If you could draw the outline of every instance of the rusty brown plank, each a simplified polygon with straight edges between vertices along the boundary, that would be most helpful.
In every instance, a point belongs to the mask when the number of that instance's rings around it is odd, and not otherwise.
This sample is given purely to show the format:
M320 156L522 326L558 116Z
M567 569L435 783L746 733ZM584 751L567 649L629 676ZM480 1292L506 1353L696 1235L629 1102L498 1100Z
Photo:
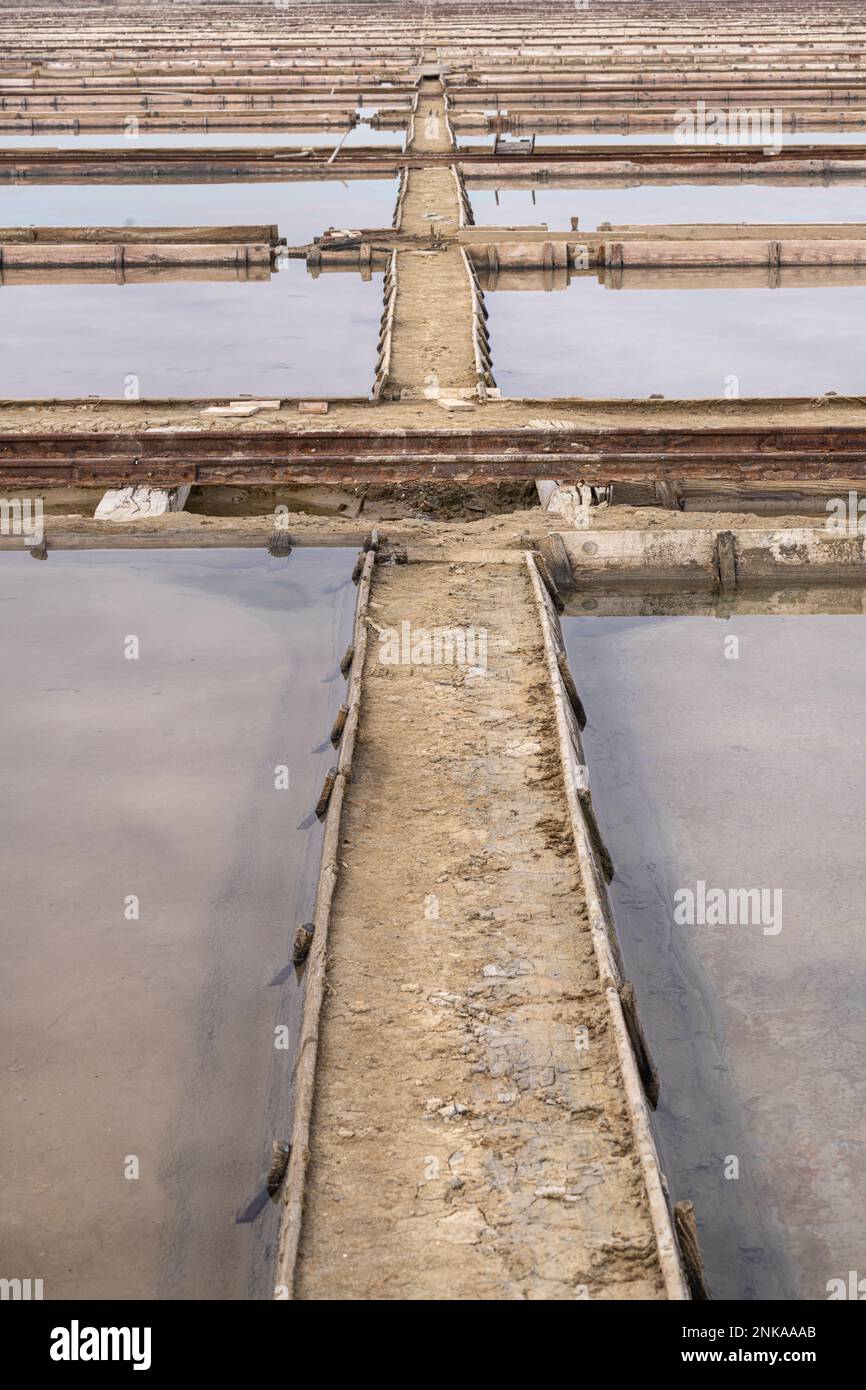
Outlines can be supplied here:
M766 155L762 148L743 145L682 145L658 144L624 145L582 144L578 138L573 145L538 147L532 152L513 156L495 153L491 145L458 147L461 164L500 164L504 161L541 166L579 161L602 164L626 158L631 164L760 164L779 160L806 162L817 160L856 162L866 159L866 140L857 144L811 143L786 146L781 156ZM31 149L25 145L0 150L0 163L32 166L66 164L84 165L106 163L151 165L195 162L202 164L297 164L308 168L314 162L298 150L273 146L204 148L200 146L99 148L61 149L46 147ZM339 152L334 164L398 164L414 167L454 163L454 149L405 151L396 146L351 146ZM327 157L333 150L333 129L321 128L323 148L316 151Z
M208 429L192 431L18 431L0 436L0 460L22 457L97 457L132 454L138 457L193 457L216 453L251 460L282 453L309 459L324 454L361 460L385 456L494 455L514 453L534 458L540 453L566 459L580 454L645 452L673 454L690 452L711 456L726 452L754 455L802 451L848 454L866 450L866 425L777 426L740 424L707 427L696 423L692 426L606 426L580 425L569 431L529 427L477 429L307 429L297 433L280 428L245 433Z
M62 149L17 147L0 149L0 181L63 182L110 177L121 181L160 177L170 181L194 181L231 173L233 178L274 180L317 177L393 177L401 170L454 163L477 175L506 164L512 175L520 173L530 177L547 169L578 164L602 169L614 162L636 168L716 172L747 167L755 173L823 167L844 173L866 163L866 144L846 145L815 144L786 146L781 156L766 156L762 150L745 147L645 145L636 146L576 145L537 149L531 154L505 156L485 147L458 146L458 150L405 152L396 147L352 147L342 150L329 165L332 142L308 156L274 147L186 148ZM323 128L319 133L326 142L330 132Z
M313 432L295 436L272 431L243 436L215 432L140 434L13 435L0 438L0 486L44 487L71 482L96 485L126 483L235 485L245 483L385 483L457 480L471 484L535 478L542 472L566 482L698 480L741 482L789 482L846 479L866 475L866 429L840 426L834 429L682 429L582 430L564 438L562 433L537 430L391 433L373 431Z

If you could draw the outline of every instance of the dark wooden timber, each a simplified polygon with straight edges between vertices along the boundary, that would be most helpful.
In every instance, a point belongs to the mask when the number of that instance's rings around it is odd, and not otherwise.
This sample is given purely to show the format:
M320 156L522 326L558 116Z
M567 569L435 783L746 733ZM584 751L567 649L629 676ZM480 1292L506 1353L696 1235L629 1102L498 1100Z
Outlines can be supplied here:
M246 435L224 431L130 433L120 432L51 434L23 432L0 437L0 485L41 488L66 483L100 485L139 483L165 485L200 484L411 482L426 480L455 480L472 483L534 479L541 473L568 482L653 481L666 478L753 482L866 478L866 427L840 426L817 428L584 428L567 433L536 429L411 432L382 430L306 431L302 434L265 430Z
M329 162L334 146L310 143L311 153L278 147L142 147L69 149L16 147L0 149L0 181L54 183L100 180L140 182L155 179L186 182L226 176L247 180L274 180L316 177L394 177L401 170L458 163L465 171L477 174L506 165L512 174L541 175L560 166L578 165L602 169L612 164L640 169L704 171L708 174L743 169L762 179L794 170L843 177L856 174L866 162L866 144L827 144L789 145L777 156L765 156L761 150L744 146L626 145L584 145L537 147L532 154L502 155L491 147L465 146L452 150L411 153L394 146L346 147Z
M518 156L494 152L493 146L461 146L458 140L456 149L405 152L400 146L357 146L344 148L334 160L334 164L377 163L413 167L448 164L457 160L463 164L501 164L503 160L538 165L579 162L604 163L626 159L631 163L706 164L744 163L762 165L772 158L796 162L816 160L855 162L866 159L866 138L862 144L809 143L787 145L778 156L767 156L761 148L746 145L642 144L583 144L544 146ZM310 163L310 155L304 156L300 148L273 146L156 147L146 148L133 144L117 148L67 148L39 147L32 149L25 145L0 150L0 163L38 166L68 163L84 165L108 162L123 164L222 163ZM307 146L327 158L333 151L333 140L317 148L315 138ZM315 133L327 137L328 131Z
M0 227L0 244L68 245L73 244L154 244L183 245L253 243L274 246L281 240L277 224L257 224L253 225L205 226L70 226L50 226Z

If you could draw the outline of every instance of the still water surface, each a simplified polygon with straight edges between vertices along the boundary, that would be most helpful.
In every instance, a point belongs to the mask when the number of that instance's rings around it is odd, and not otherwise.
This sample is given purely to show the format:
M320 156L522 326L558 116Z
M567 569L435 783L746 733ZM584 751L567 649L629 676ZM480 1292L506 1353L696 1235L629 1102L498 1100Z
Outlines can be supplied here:
M141 398L173 397L300 396L366 395L373 385L377 336L382 310L382 275L363 281L358 273L310 276L303 261L291 260L269 280L81 285L6 285L0 289L0 398L97 396L123 398L133 377Z
M801 222L805 223L866 222L866 187L852 183L818 184L795 186L751 182L722 185L665 185L648 183L627 188L555 188L486 190L468 186L477 225L525 225L546 223L551 230L569 230L572 217L577 217L579 229L594 230L603 222L618 224L717 222L734 223Z
M672 145L676 143L675 131L670 129L656 132L588 132L583 130L567 132L539 132L536 137L536 149L547 147L568 146L576 147L594 145ZM809 144L829 145L834 144L866 145L866 122L864 126L846 130L815 130L781 131L780 142L783 146ZM493 148L495 136L491 133L479 135L467 135L457 130L457 145L487 146ZM707 145L697 141L695 147L719 149L719 145ZM531 134L532 130L521 131L520 139ZM756 142L747 141L744 147L748 148ZM496 115L492 109L489 114Z
M348 551L303 549L282 560L257 550L51 552L45 564L19 554L0 554L0 719L5 736L0 788L4 968L0 1145L4 1269L44 1281L45 1298L268 1298L279 1208L268 1200L251 1225L234 1219L261 1188L273 1138L286 1134L293 1052L274 1048L275 1027L296 1036L302 987L293 968L285 972L295 926L311 916L322 828L298 829L314 804L334 750L320 752L345 687L337 668L351 630L354 596ZM290 789L275 790L276 765L289 768ZM139 659L124 659L131 636L139 641ZM126 915L131 894L139 903L137 919Z
M866 393L866 287L787 288L628 289L628 272L622 290L608 289L590 277L576 279L564 290L499 291L486 294L495 379L505 395L523 397L577 396L623 398L660 394L671 398L722 397L734 389L742 396L817 396L828 390L857 396Z
M396 198L395 179L363 180L341 182L334 180L266 183L136 184L45 185L41 187L18 185L3 188L0 194L4 226L200 226L276 224L289 245L304 245L330 227L355 229L390 227Z
M712 1292L716 1298L827 1298L827 1281L864 1267L866 1232L862 1202L866 1170L866 934L863 927L866 869L861 830L866 807L862 712L866 673L866 617L845 615L735 616L725 621L710 617L564 618L570 665L589 717L584 739L596 809L617 871L610 889L628 977L633 980L662 1085L657 1128L673 1198L694 1200ZM763 924L677 925L674 894L701 881L709 887L780 890L779 932ZM739 658L726 659L726 638L739 637Z
M344 148L359 145L377 145L401 148L404 137L404 131L374 128L364 122L348 131L322 128L310 131L289 130L285 131L206 131L194 129L178 132L141 132L134 140L122 133L96 132L88 135L50 134L32 135L12 132L0 134L0 148L30 149L47 147L71 150L89 149L164 148L262 147L266 146L301 147L311 146L331 149L341 141Z

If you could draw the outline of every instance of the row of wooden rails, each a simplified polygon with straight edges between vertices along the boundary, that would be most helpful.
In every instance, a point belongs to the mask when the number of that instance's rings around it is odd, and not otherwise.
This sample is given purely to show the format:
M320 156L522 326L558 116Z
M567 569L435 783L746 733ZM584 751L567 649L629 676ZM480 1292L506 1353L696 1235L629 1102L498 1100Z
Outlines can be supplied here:
M134 116L146 130L345 129L365 111L377 125L404 129L411 116L415 79L423 54L439 63L454 132L507 131L667 130L677 111L701 101L714 109L767 108L780 112L785 129L866 129L866 20L857 0L839 0L817 6L727 6L721 17L713 11L686 13L675 3L622 5L612 0L593 0L592 5L504 3L492 24L485 7L442 3L426 8L403 0L389 7L387 26L364 4L331 7L293 3L183 6L183 25L178 27L175 6L158 5L144 14L134 7L21 6L0 13L0 133L36 134L120 130Z

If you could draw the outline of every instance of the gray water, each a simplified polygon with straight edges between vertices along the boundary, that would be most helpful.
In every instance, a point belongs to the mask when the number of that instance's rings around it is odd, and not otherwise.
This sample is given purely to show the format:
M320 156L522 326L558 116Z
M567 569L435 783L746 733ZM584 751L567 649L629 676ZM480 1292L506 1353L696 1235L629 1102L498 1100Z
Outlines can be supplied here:
M329 150L342 141L344 148L359 145L380 145L401 148L404 136L403 130L376 129L364 122L348 130L321 127L315 130L209 131L193 129L170 132L141 131L134 139L123 133L96 132L89 134L54 134L0 133L0 148L34 149L47 147L67 150L98 149L200 148L227 147L235 148L277 146L291 148L311 146Z
M677 143L675 130L652 132L618 132L610 131L588 132L581 129L568 132L538 132L536 138L536 148L561 146L602 145L672 145ZM781 131L780 141L784 146L804 144L866 144L866 122L863 127L849 130L813 130ZM495 134L466 135L456 130L458 145L489 145L492 150ZM692 148L719 148L719 146L697 142ZM521 130L519 138L530 136L533 132L528 129ZM749 143L744 141L743 148L749 148ZM494 109L487 114L496 115ZM754 142L761 147L761 141Z
M784 186L748 182L725 185L685 184L666 186L649 183L633 187L592 189L584 187L488 190L469 186L472 207L477 225L525 225L545 223L552 229L569 230L572 217L578 217L580 229L595 230L601 222L642 224L707 222L746 223L799 222L807 223L866 222L866 188L852 184Z
M172 397L301 396L367 395L373 384L377 336L382 310L382 275L363 281L358 273L309 276L304 261L290 261L267 281L167 282L149 284L43 285L1 286L0 398L102 396L121 399L136 385L140 398Z
M275 1048L275 1028L286 1026L292 1044L300 1021L301 979L288 965L295 926L311 916L322 828L298 829L314 805L334 750L320 751L345 687L337 667L351 630L354 597L348 552L303 550L279 560L257 550L51 551L45 564L19 554L0 553L0 710L4 739L0 792L4 975L0 1096L0 1195L4 1277L43 1278L45 1298L268 1298L280 1207L268 1200L251 1223L234 1220L262 1188L273 1140L287 1134L293 1051ZM275 790L276 765L289 767L290 790ZM132 636L139 638L139 660L124 659ZM131 894L140 900L138 920L125 916Z
M866 619L862 616L734 616L730 618L565 618L563 624L570 665L589 717L584 737L594 803L617 872L610 889L627 975L635 984L642 1017L662 1083L656 1126L673 1200L694 1200L712 1293L718 1298L827 1298L827 1282L865 1268L866 1240L862 1195L866 1173L866 987L866 944L862 915L866 876L861 827L866 808L866 763L862 755L862 708L866 674ZM723 926L677 925L674 893L700 881L712 888L780 889L779 931L766 930L772 911L758 923ZM729 637L740 638L737 659L724 655Z
M627 272L622 290L607 289L594 278L579 278L562 291L495 292L486 294L495 379L505 395L520 397L582 396L628 398L658 394L680 398L725 396L736 377L740 396L816 396L828 390L855 395L866 394L866 287L842 287L807 289L629 289Z
M305 245L330 227L355 229L391 226L396 197L396 179L374 180L244 183L159 184L12 185L0 188L0 224L10 226L204 226L276 224L289 245Z

